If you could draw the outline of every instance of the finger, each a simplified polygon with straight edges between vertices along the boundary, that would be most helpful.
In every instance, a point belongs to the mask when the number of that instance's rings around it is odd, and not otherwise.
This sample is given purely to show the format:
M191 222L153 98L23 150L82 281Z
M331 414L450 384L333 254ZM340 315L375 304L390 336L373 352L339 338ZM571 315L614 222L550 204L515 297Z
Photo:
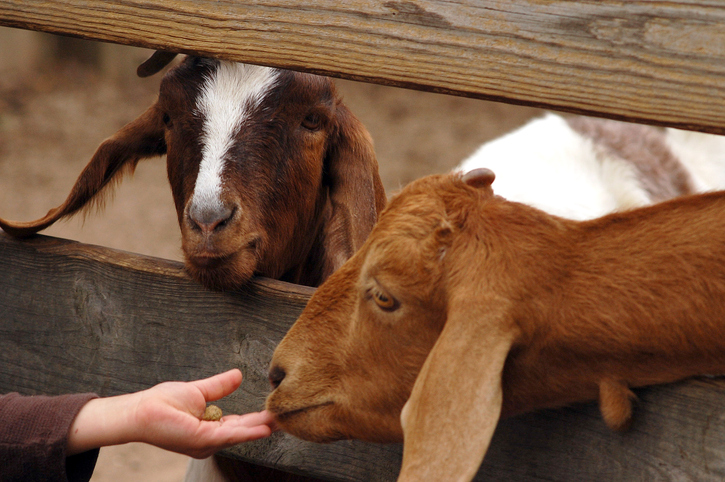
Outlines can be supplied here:
M230 415L222 418L221 421L225 423L232 422L232 423L250 427L262 425L266 425L271 427L274 423L274 418L270 412L265 410L260 412L253 412L241 415Z
M245 421L238 419L233 421L223 423L217 430L215 436L223 441L224 446L229 446L270 436L273 432L270 426L265 424L250 424L248 420Z
M242 443L260 439L268 437L273 433L270 427L265 425L261 425L259 426L251 427L246 430L242 438L234 443Z
M205 437L195 439L198 445L196 448L191 448L182 452L197 458L205 458L225 448L239 444L267 437L273 433L267 425L262 425L251 427L232 427L224 425Z
M242 379L242 372L237 369L233 369L226 372L221 373L205 379L190 382L201 391L206 401L214 401L232 393L240 386Z
M273 432L280 430L276 419L272 413L266 410L257 413L263 414L264 420L269 420L264 422L267 425L271 428Z
M266 423L269 419L268 414L257 413L241 415L232 415L226 416L220 421L211 421L203 422L197 435L192 439L198 448L206 448L214 450L214 451L237 444L270 436L273 432L272 428Z

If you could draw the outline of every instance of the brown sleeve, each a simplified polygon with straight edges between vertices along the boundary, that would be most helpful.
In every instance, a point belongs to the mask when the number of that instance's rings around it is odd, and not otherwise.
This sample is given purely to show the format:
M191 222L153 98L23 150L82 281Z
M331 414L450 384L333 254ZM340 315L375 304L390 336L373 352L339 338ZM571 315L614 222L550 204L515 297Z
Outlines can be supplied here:
M82 407L90 400L98 396L94 394L79 394L55 396L22 396L16 393L0 395L0 471L0 482L33 480L88 481L94 469L98 453L97 449L70 457L66 455L67 442L69 429L74 419Z

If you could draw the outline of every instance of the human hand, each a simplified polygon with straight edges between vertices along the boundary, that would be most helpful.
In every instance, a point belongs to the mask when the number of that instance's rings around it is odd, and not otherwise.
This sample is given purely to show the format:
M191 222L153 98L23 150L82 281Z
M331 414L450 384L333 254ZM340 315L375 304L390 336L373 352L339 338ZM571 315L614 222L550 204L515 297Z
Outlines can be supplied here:
M207 457L219 450L236 444L269 436L272 432L273 418L267 411L238 415L226 415L219 421L201 421L207 402L217 400L231 393L239 387L242 379L241 371L235 369L206 379L189 382L165 382L143 391L115 397L95 399L87 403L79 413L70 429L68 447L68 455L98 447L135 441L148 443L168 450L198 458Z

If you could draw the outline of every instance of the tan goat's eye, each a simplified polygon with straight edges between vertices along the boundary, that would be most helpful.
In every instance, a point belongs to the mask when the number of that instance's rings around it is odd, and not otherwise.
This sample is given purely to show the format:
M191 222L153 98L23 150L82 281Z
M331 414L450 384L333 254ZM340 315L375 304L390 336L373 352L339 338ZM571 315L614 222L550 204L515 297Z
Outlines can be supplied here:
M387 311L391 311L397 308L397 302L394 298L379 290L375 289L371 290L371 295L376 304L382 309Z

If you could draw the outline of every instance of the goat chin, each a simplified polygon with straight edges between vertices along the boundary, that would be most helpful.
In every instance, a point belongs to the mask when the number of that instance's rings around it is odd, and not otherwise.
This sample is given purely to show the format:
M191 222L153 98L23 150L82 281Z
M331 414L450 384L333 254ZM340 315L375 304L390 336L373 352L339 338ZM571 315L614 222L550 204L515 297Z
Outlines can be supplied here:
M185 256L185 265L190 276L207 288L217 290L230 290L237 289L243 286L252 278L256 271L258 263L258 257L254 250L245 249L229 255L211 258L207 257L195 257Z

